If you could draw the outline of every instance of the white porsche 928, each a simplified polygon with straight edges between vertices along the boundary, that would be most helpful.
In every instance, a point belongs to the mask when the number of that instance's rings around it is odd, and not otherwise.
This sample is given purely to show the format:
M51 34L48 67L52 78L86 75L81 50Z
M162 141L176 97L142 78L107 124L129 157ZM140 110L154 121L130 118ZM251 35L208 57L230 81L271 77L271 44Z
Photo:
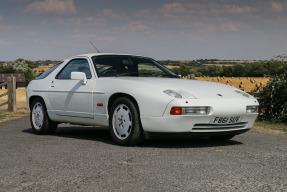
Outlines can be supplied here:
M51 134L55 132L59 123L69 123L81 125L98 126L108 127L112 138L118 145L139 145L145 138L149 138L152 134L167 133L172 136L181 133L185 135L197 135L217 139L226 140L251 129L258 114L258 101L250 95L234 87L218 83L195 80L185 80L180 77L150 58L135 55L98 53L81 55L69 58L51 68L29 84L27 88L27 95L32 129L37 134Z

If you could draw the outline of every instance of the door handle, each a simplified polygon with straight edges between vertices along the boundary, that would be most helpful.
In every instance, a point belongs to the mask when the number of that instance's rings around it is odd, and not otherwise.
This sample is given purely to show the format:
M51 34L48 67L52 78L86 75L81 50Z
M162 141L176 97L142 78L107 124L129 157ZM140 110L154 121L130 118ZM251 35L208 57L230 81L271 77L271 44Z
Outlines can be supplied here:
M54 86L54 80L53 82L52 80L51 85L50 87L53 88Z

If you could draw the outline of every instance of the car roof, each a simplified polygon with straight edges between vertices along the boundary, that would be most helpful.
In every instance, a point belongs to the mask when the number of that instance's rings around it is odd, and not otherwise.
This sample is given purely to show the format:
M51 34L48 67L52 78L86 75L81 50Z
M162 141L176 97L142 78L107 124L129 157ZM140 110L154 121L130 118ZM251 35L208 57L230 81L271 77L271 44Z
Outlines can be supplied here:
M140 55L127 54L113 53L90 53L86 54L81 54L73 57L71 58L78 57L91 57L95 56L108 55L118 55L133 56L142 56Z

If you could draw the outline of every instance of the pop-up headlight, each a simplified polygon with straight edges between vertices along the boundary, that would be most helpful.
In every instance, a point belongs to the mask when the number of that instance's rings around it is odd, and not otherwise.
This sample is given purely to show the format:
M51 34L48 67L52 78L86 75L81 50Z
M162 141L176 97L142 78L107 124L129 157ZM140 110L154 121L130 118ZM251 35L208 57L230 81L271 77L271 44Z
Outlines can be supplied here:
M176 90L176 91L171 89L167 89L163 91L164 93L174 98L183 99L195 99L195 97L181 90Z

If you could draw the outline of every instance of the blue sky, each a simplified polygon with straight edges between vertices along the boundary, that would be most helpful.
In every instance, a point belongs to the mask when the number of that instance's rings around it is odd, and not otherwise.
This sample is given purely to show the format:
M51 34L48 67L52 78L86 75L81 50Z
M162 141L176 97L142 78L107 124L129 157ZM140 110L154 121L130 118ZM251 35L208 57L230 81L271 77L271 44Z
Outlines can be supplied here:
M0 5L0 60L11 60L22 58L33 60L44 59L63 59L78 54L96 52L88 41L92 41L101 52L111 52L137 54L152 57L156 59L169 59L186 60L215 58L222 59L270 59L275 55L287 53L287 2L283 0L196 0L148 0L142 1L130 0L20 0L1 0Z

